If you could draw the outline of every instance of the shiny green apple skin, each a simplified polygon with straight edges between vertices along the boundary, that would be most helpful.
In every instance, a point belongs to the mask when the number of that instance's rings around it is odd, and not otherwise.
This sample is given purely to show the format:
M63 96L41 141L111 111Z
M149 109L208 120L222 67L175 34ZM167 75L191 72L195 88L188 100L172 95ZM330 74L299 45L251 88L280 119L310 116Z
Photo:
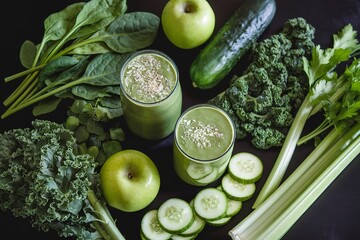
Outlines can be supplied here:
M191 49L199 46L206 42L211 36L215 27L215 15L213 10L208 1L204 0L169 0L164 7L161 16L161 22L164 33L169 40L171 42L176 46L183 49Z
M131 149L128 149L117 152L108 158L100 169L100 185L104 198L108 204L112 207L125 212L133 212L138 211L146 207L154 200L158 193L160 188L160 177L158 169L152 160L145 154L139 151Z

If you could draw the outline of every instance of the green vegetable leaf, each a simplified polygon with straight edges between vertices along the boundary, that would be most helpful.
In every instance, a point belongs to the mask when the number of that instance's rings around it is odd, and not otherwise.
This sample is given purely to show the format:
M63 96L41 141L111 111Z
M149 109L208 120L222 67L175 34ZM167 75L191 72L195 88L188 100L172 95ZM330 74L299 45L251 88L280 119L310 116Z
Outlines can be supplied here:
M101 42L93 42L83 45L79 46L72 50L67 54L69 54L90 55L99 54L111 52L112 51L105 43Z
M111 85L116 85L120 84L119 73L123 64L124 64L125 60L129 57L131 53L122 54L106 53L97 56L90 62L85 72L83 77L78 80L79 83L83 83L100 86Z
M354 30L352 25L351 24L347 24L336 34L333 35L333 48L338 49L342 48L343 49L350 49L351 52L355 52L359 48L357 36L357 32L355 31Z
M44 22L44 26L45 30L44 35L42 42L50 41L50 40L54 41L62 39L72 28L74 26L77 15L80 13L85 4L84 2L80 2L72 4L71 4L61 11L52 14L47 17Z
M62 100L62 98L52 97L51 97L39 102L33 109L32 112L33 116L38 116L46 114L54 111L58 106Z
M92 33L106 26L112 22L116 17L124 13L127 9L126 5L126 1L122 0L109 0L105 1L99 0L94 0L87 2L79 13L76 19L73 30L74 34L71 37L71 39L81 37L90 33Z
M31 68L35 58L37 49L34 43L28 40L27 40L21 45L20 52L20 60L22 65L26 68Z
M79 63L79 60L73 57L69 56L63 56L58 58L57 58L47 64L42 70L39 74L39 79L38 86L39 88L43 88L45 86L45 82L50 80L53 76L66 70L74 66Z
M73 87L72 90L72 94L78 97L82 98L86 100L94 100L98 98L107 97L109 97L113 95L119 95L118 99L119 99L120 89L120 85L95 86L86 84L81 84L83 85L78 85Z
M116 52L122 53L129 52L148 46L153 42L157 34L160 22L160 20L158 16L154 14L146 12L131 12L118 17L112 22L102 35L104 35L103 40L107 45L111 49Z

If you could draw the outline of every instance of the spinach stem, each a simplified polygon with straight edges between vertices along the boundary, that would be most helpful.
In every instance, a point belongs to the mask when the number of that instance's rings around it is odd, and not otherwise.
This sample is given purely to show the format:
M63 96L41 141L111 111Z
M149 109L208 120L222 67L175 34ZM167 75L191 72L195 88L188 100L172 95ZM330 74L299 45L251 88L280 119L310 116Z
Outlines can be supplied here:
M36 66L20 72L12 75L5 78L5 82L9 82L13 80L17 79L23 76L25 76L34 72L37 71L41 70L46 64L42 64L37 66Z
M80 79L79 79L69 83L61 86L49 92L42 94L44 95L37 96L39 95L38 93L34 94L34 96L21 103L15 107L6 111L1 115L1 119L3 119L20 110L33 104L51 96L52 96L57 93L66 89L74 86L80 84L89 80L90 79L85 77ZM48 85L49 88L53 87L52 85ZM42 91L46 91L43 88Z
M26 99L27 99L32 92L36 89L36 82L33 81L28 88L26 88L24 92L16 99L16 101L11 104L7 110L7 111L13 109L20 104Z
M88 39L78 42L74 43L61 51L60 51L51 58L54 59L65 55L69 53L73 50L82 46L93 43L100 42L105 37L103 36L101 37L96 37Z
M28 75L27 76L15 90L8 98L4 100L3 104L6 106L8 106L13 103L24 93L31 83L36 76L38 72L33 72L32 74Z

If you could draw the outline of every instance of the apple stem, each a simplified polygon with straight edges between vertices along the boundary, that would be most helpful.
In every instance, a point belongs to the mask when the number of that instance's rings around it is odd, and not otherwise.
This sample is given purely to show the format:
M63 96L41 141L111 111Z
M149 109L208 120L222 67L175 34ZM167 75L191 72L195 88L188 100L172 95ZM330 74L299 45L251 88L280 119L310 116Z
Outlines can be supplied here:
M185 13L189 13L193 11L192 6L191 4L185 4L184 7L184 11Z

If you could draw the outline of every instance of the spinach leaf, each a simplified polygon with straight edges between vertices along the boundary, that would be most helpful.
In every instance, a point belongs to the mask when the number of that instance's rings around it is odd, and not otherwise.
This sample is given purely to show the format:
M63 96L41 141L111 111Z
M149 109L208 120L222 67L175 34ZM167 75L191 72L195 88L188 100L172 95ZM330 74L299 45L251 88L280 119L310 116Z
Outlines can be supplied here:
M103 40L108 46L110 48L116 52L120 52L120 53L132 51L149 46L154 40L157 34L160 21L159 17L151 13L145 12L133 12L131 13L127 13L119 17L112 22L104 33Z
M26 40L25 40L21 46L19 55L20 61L23 66L28 69L31 68L33 63L36 56L36 50L37 52L36 46L32 41Z
M49 79L56 74L64 71L75 65L79 62L79 60L73 57L69 56L63 56L58 58L57 58L47 64L42 70L39 74L39 79L38 86L39 88L43 88L45 84L45 81Z
M32 112L33 116L38 116L52 112L56 109L62 100L62 98L60 98L52 96L39 102L33 109Z
M111 50L104 42L93 42L83 45L82 45L68 52L68 54L88 55L102 54L103 53L112 52L112 48Z
M34 59L33 66L37 65L38 58L42 55L45 59L47 56L47 54L41 54L45 52L50 52L54 49L54 44L50 45L45 43L52 41L58 41L65 37L67 33L71 30L75 22L76 17L86 3L80 2L79 3L75 3L68 6L66 8L59 12L54 13L50 15L45 19L44 24L44 34L41 42L37 52L36 58Z
M131 54L131 53L118 54L114 53L104 53L106 54L97 55L89 64L82 78L78 80L79 83L83 83L100 86L111 85L120 85L120 80L119 76L120 72L122 66L126 60Z
M120 93L120 87L119 85L113 86L109 85L105 86L96 86L85 84L81 84L83 85L78 85L73 87L72 90L72 94L78 97L80 97L86 100L94 100L98 98L107 97L109 97L113 95L119 95Z
M87 35L91 32L95 32L100 29L110 24L117 16L121 15L125 12L127 8L125 0L93 0L86 3L78 15L74 26L71 32L71 37L68 39L72 39Z

